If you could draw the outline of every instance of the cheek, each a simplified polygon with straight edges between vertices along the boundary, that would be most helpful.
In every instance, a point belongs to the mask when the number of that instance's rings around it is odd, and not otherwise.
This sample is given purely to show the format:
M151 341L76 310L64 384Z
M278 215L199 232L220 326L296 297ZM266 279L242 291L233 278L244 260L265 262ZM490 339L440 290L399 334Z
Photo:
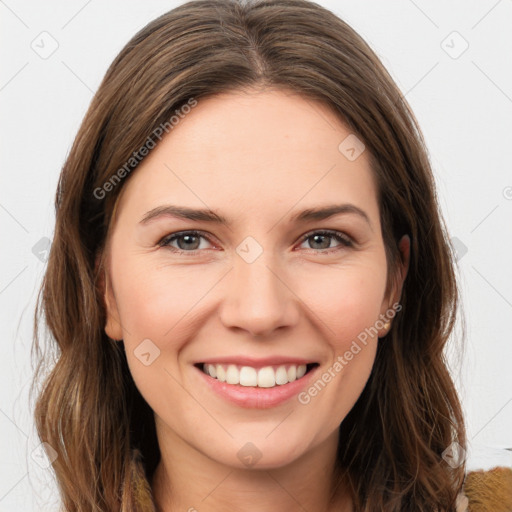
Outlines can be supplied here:
M324 276L318 275L314 282L316 287L303 287L301 293L309 297L308 304L329 328L324 328L325 338L329 344L330 358L323 367L312 384L299 398L300 403L305 405L309 415L322 419L324 431L330 431L338 426L354 405L361 393L370 375L374 362L378 341L375 325L379 318L386 282L385 266L377 264L367 264L344 268L338 272L331 271Z
M327 328L325 332L333 347L337 351L341 350L362 332L375 324L379 317L384 295L386 280L385 267L381 265L368 263L364 265L347 266L339 269L327 268L317 272L314 278L304 279L298 294Z
M141 339L148 338L152 340L158 345L166 343L170 338L177 339L177 331L183 334L183 330L189 322L187 315L193 315L195 306L214 284L213 280L203 273L193 270L192 266L170 269L146 265L143 258L139 261L125 262L124 267L117 268L117 297L120 316L126 330L127 341L134 343Z
M140 391L151 406L156 409L163 396L155 391L160 388L179 396L181 389L174 379L181 380L179 373L178 358L181 350L194 335L194 330L197 326L194 316L201 300L214 285L213 279L189 267L169 269L146 264L144 257L121 260L113 272L117 305L124 335L124 344L128 363L133 378Z
M190 396L180 383L183 379L179 362L179 357L182 350L193 337L198 324L194 321L195 309L201 306L199 302L213 285L207 277L189 267L180 269L149 268L136 261L129 264L129 269L139 269L134 272L125 267L124 275L118 274L120 305L119 310L125 333L124 342L127 360L131 375L139 391L151 408L166 418L173 417L176 407L185 407L190 401Z

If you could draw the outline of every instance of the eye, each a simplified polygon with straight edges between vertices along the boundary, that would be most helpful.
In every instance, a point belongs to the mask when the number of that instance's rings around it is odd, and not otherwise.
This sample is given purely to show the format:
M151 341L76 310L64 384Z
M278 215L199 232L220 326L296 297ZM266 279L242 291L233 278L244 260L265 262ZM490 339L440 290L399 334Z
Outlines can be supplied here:
M167 247L176 252L181 253L185 253L185 252L194 254L197 251L205 248L201 246L200 239L209 240L201 231L184 231L182 232L175 233L162 239L158 244L160 246ZM178 247L172 245L173 241L177 243Z
M320 250L315 252L330 253L339 250L344 247L353 247L353 241L348 236L343 233L338 231L321 230L317 231L311 232L303 236L301 243L303 243L311 239L310 245L313 250ZM333 248L330 247L332 239L334 239L341 244ZM331 250L324 250L329 249Z
M339 231L319 230L304 235L301 240L301 244L311 239L310 248L313 252L328 253L334 252L346 247L353 247L353 242L350 237ZM192 230L174 233L165 237L157 243L159 246L168 248L175 252L182 254L184 253L195 254L202 249L208 249L208 247L201 247L201 239L205 240L209 242L209 238L201 231ZM332 248L331 243L333 239L337 241L339 245Z

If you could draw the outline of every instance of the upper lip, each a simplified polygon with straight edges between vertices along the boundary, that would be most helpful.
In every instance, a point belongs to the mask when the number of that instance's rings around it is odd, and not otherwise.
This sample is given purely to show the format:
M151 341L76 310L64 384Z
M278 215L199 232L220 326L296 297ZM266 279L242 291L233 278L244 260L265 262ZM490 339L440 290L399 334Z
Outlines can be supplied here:
M197 362L196 364L229 364L259 368L267 366L276 366L288 364L297 365L317 363L316 361L308 359L286 356L271 356L263 358L256 358L245 356L224 356L222 357L215 357L207 358Z

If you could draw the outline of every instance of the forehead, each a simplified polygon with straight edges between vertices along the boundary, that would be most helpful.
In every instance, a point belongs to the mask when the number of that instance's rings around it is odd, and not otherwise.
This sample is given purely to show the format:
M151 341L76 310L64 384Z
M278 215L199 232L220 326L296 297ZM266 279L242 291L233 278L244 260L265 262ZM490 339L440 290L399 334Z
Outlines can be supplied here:
M143 214L148 209L168 202L194 207L209 207L229 217L229 209L233 208L233 216L240 216L242 210L248 214L262 214L262 205L273 217L296 205L304 208L348 201L366 209L370 215L378 215L375 184L368 156L364 150L357 158L347 158L346 141L353 145L355 135L327 105L291 92L275 90L262 92L232 92L198 100L198 104L181 118L141 163L125 186L121 203L128 203Z
M175 125L167 138L168 148L185 153L192 157L196 154L202 158L207 155L217 159L223 156L236 156L240 151L264 156L269 153L276 154L317 152L322 150L338 152L339 136L350 132L331 108L323 103L286 90L275 90L255 91L250 89L220 94L199 100L197 105Z

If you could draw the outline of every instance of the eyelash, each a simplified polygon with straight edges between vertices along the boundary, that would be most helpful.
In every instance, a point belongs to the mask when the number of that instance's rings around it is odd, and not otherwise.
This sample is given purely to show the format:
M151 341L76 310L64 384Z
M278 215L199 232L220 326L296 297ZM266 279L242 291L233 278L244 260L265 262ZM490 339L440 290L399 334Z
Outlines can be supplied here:
M310 249L312 251L323 254L329 254L337 251L343 248L351 247L355 246L353 242L348 236L341 232L330 230L318 230L307 233L301 237L300 245L315 235L327 236L332 238L341 243L341 246L329 249L318 249L320 250ZM158 245L162 247L166 247L176 254L187 254L192 256L202 251L204 249L199 249L188 251L178 249L169 245L173 241L179 238L190 235L192 236L204 238L211 242L205 232L193 230L189 231L184 231L175 233L165 237L158 242Z

